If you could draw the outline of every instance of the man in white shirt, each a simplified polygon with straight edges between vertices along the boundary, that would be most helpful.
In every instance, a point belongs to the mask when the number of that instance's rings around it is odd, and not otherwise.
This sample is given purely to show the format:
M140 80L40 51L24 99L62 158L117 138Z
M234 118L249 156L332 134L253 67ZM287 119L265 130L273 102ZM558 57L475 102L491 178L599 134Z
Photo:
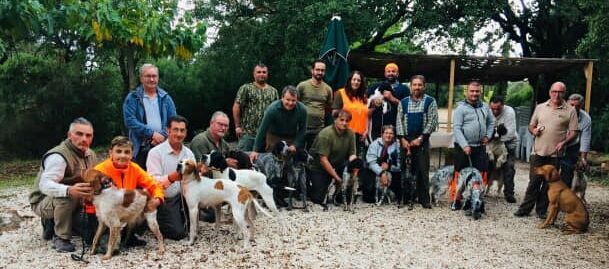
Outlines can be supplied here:
M57 146L48 151L42 158L42 166L38 174L34 189L29 198L31 207L35 214L41 217L43 228L43 240L49 240L53 237L53 247L59 252L71 252L75 250L74 244L71 243L72 229L77 228L84 229L84 227L72 227L81 224L73 217L81 205L81 199L92 199L92 187L87 183L82 182L82 176L87 169L93 168L95 161L95 154L90 148L93 137L93 126L86 118L79 117L70 124L66 139Z
M504 104L504 100L502 96L493 96L490 101L490 108L495 118L495 126L503 125L508 132L499 139L505 144L505 145L508 150L508 157L506 163L502 166L503 172L504 189L503 190L505 200L509 203L515 203L516 201L514 194L514 187L515 165L514 165L516 149L517 148L519 139L517 134L516 125L516 116L513 108Z
M186 236L186 219L182 202L181 195L180 174L176 171L178 162L185 159L196 160L191 150L184 146L183 142L187 134L187 129L188 121L182 116L177 115L168 118L167 129L168 139L151 149L148 155L146 165L148 173L156 179L165 190L165 203L158 207L157 218L160 230L164 237L175 240L180 240Z

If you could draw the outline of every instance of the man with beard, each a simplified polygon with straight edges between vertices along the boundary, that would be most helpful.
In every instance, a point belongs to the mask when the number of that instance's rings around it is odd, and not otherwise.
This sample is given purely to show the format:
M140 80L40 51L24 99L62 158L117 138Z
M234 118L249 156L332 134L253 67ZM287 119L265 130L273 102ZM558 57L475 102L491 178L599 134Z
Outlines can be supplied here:
M369 88L366 97L371 98L369 107L371 115L369 122L368 135L369 142L373 141L377 138L381 136L381 128L385 125L396 125L397 111L397 106L402 99L410 95L409 88L400 83L398 79L399 75L399 69L396 63L390 63L385 66L384 77L385 75L386 80L378 83Z
M307 126L305 142L307 151L310 148L315 138L319 132L325 125L325 120L327 113L331 112L331 108L333 100L333 93L331 87L323 81L326 66L323 60L318 59L314 61L311 67L312 78L301 82L297 85L298 97L302 103L306 106L307 112Z
M429 136L438 128L438 116L437 105L435 99L425 93L425 78L421 75L413 75L410 81L410 86L412 91L411 95L403 99L399 104L397 110L397 134L400 140L404 154L410 155L412 161L411 172L415 180L402 185L407 187L407 196L410 201L408 209L412 209L412 205L415 199L415 191L419 202L423 208L431 209L429 190L429 167L430 163L429 146ZM402 166L404 170L406 166Z
M485 146L492 135L495 121L488 106L479 100L482 92L481 85L477 80L472 80L467 84L466 100L457 103L457 107L453 112L453 137L455 142L454 153L454 165L455 171L454 178L450 187L451 201L455 201L451 204L451 210L456 210L461 209L461 197L457 196L456 190L458 175L462 168L473 166L482 174L484 184L488 183L486 173L488 165L488 157L486 153Z
M274 87L266 83L268 76L268 69L266 65L259 63L254 68L253 74L254 78L254 82L245 84L240 87L237 93L232 109L236 134L239 141L238 146L241 151L252 151L253 149L256 133L265 110L272 102L278 99L278 92Z

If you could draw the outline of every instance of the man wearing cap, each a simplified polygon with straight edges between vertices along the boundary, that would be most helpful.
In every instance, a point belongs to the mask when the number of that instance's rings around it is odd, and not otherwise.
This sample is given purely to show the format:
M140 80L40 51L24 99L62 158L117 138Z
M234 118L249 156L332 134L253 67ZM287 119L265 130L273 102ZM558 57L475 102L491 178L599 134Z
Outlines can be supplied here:
M410 91L408 87L400 83L398 79L399 75L399 69L396 63L390 63L385 66L384 75L386 79L384 82L377 83L368 89L367 93L367 97L371 99L369 107L371 117L369 121L369 126L368 141L370 142L381 136L381 128L385 125L396 125L397 109L400 100L410 95Z

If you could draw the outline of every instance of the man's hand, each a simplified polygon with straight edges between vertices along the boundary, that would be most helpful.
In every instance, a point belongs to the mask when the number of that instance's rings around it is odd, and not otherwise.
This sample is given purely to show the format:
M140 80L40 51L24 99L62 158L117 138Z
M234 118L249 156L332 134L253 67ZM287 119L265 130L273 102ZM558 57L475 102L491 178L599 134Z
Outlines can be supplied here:
M69 197L76 198L81 198L88 199L92 198L93 192L93 190L89 183L77 183L72 186L69 186L67 191L69 196Z
M583 171L587 171L589 169L589 165L586 158L580 158L581 168Z
M408 150L410 146L410 143L404 138L403 138L400 140L401 142L402 149L403 148Z
M563 148L565 144L565 141L562 141L560 142L556 145L555 150L556 152L560 152Z
M384 172L385 171L389 169L389 167L388 163L384 162L381 164L381 168Z
M163 188L163 189L167 189L172 183L169 179L170 178L164 178L160 180L159 183Z
M168 180L173 183L175 181L180 180L182 179L182 175L178 172L176 171L171 172L173 173L168 174Z
M463 148L463 152L467 155L471 155L471 147L469 146L467 146Z
M392 93L392 92L387 90L383 92L383 95L385 99L386 100L392 103L398 103L396 102L397 98L394 97Z
M423 139L419 137L420 138L417 138L411 141L410 146L413 147L419 147L422 143Z
M294 145L290 145L288 148L288 149L291 153L295 153L296 151L296 147Z
M484 145L486 145L488 143L489 139L487 136L484 136L481 140L480 142Z
M243 134L243 129L241 127L237 127L236 126L235 131L237 138L240 138Z
M161 143L165 140L165 137L161 134L157 132L154 132L152 136L152 139L151 144L153 145L157 145Z
M337 184L337 186L341 184L342 180L342 178L341 178L337 176L333 178L333 180L335 184L336 186Z
M228 158L224 159L226 160L228 166L236 169L238 168L238 160L237 160L233 158Z
M252 163L256 163L254 162L256 161L258 157L258 153L254 151L252 151L249 155L250 159Z
M208 173L209 172L209 168L206 164L200 163L198 166L199 175L204 175Z
M150 212L155 211L161 203L161 200L158 198L154 198L150 200L149 200L146 206L147 207L147 211Z

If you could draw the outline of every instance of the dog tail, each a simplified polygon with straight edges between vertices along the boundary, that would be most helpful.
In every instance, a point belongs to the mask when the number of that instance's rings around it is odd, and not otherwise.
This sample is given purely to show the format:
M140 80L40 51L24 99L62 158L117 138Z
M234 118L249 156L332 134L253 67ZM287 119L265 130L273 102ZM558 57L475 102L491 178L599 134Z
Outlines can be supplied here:
M260 205L256 199L252 197L250 200L255 206L257 210L261 212L265 215L270 218L273 218L273 216Z

